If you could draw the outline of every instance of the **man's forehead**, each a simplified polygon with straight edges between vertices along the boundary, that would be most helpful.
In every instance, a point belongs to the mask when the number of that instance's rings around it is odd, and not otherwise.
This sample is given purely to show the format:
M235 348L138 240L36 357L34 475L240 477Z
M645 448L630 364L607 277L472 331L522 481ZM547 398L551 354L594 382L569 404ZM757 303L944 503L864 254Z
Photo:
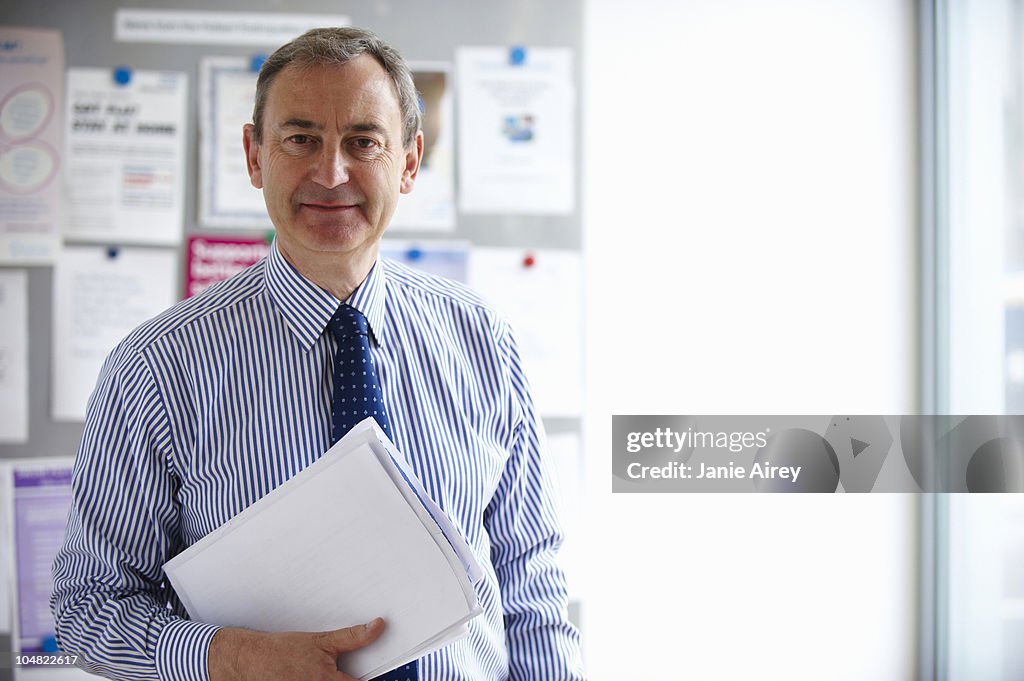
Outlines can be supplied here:
M391 78L382 65L369 55L363 54L347 62L339 64L288 64L276 76L270 86L270 94L273 95L275 89L289 89L289 96L294 96L296 92L307 93L310 97L321 98L326 95L349 94L353 96L364 96L368 93L374 93L380 97L391 95L397 105L397 94Z
M331 117L340 110L360 117L384 127L401 126L402 114L395 86L391 78L380 64L371 55L363 54L343 64L289 64L280 71L270 85L267 102L267 125L276 126L286 125L288 120L317 118L317 114ZM323 120L321 124L330 124L330 120Z

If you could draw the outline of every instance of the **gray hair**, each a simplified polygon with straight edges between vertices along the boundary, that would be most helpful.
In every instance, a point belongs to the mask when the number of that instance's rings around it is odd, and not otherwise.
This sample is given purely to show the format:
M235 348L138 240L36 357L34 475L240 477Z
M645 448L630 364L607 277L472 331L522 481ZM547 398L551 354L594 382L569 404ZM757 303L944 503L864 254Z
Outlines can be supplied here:
M278 73L291 63L301 67L344 64L365 53L375 58L392 79L401 109L403 128L403 147L408 148L412 145L421 126L421 117L418 97L410 69L399 52L370 31L356 27L314 28L276 50L262 65L257 81L253 120L254 125L253 138L257 144L261 143L262 137L263 114L270 86Z

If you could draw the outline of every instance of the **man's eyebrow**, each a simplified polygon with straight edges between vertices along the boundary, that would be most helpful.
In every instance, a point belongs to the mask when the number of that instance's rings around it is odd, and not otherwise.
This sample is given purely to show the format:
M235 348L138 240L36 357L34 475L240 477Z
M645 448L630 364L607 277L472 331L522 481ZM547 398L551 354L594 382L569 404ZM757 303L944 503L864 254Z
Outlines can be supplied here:
M384 127L373 122L367 122L363 123L356 123L349 126L349 130L356 132L372 132L383 133L387 131Z
M293 118L285 121L279 126L283 128L296 128L314 130L323 130L323 125L304 119Z
M305 119L295 118L284 120L278 127L282 129L295 128L306 130L323 131L326 127L320 123ZM385 127L375 122L370 121L366 122L355 123L349 126L348 130L352 132L370 132L384 134L388 132Z

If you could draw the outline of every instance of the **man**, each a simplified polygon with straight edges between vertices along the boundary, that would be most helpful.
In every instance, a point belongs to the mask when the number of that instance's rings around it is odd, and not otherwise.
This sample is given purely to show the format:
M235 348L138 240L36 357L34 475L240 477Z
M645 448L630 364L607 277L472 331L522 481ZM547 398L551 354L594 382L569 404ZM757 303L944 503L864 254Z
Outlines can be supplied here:
M81 655L91 671L117 678L303 681L350 678L334 668L341 652L371 644L387 624L379 621L332 632L272 634L192 622L163 577L161 565L317 459L345 430L343 405L361 398L336 377L336 366L349 344L335 340L340 317L359 321L370 363L372 395L384 401L378 416L430 494L463 532L486 573L477 588L484 614L471 621L469 636L386 678L433 679L582 679L577 632L565 619L565 586L554 558L561 540L540 449L541 431L508 327L465 288L378 258L379 243L400 195L413 189L423 150L418 105L410 74L399 54L368 31L316 28L275 52L260 70L253 123L244 127L244 145L252 184L262 189L277 238L267 259L139 327L110 354L92 398L74 474L74 496L67 537L55 563L54 611L61 650Z

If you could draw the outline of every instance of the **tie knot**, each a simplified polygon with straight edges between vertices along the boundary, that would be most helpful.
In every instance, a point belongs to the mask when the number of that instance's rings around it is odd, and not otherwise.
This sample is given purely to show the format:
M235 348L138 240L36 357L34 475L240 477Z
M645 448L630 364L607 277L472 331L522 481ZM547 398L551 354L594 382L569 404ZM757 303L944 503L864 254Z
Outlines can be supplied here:
M364 315L357 310L346 303L342 303L331 319L328 325L335 337L339 339L359 335L366 336L368 333L368 322Z

